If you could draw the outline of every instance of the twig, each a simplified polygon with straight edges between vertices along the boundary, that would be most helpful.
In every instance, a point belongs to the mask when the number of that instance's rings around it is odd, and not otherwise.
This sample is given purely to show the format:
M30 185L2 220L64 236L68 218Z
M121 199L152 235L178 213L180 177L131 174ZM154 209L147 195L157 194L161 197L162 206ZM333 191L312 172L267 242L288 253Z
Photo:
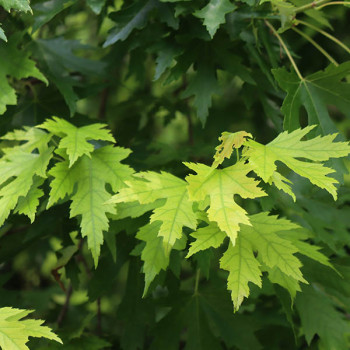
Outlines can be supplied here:
M103 120L107 119L106 118L106 110L109 93L109 86L102 90L100 102L98 114L98 119Z
M335 59L325 50L316 42L309 36L305 33L294 27L292 27L293 30L300 35L310 42L313 46L317 49L332 63L336 66L340 66L339 65Z
M69 284L69 286L66 292L66 297L65 302L61 310L56 322L58 326L60 326L63 320L66 315L69 308L70 300L73 291L72 284Z
M325 36L337 44L341 47L348 53L350 54L350 48L346 46L346 45L336 38L330 34L309 23L301 20L296 20L295 23L296 25L301 24L307 26L312 29L316 31Z
M334 2L329 2L320 6L317 6L316 9L319 10L327 6L334 5L350 5L350 1L332 1Z
M265 19L265 24L269 27L272 32L277 38L282 46L292 65L296 73L300 79L300 80L304 80L304 79L299 70L293 58L292 57L290 52L280 35L277 32L273 26L266 20Z
M296 13L298 13L303 12L307 10L312 9L321 5L325 3L331 1L329 0L317 0L319 1L314 1L305 5L298 7L293 11Z
M102 324L101 309L101 300L100 296L97 300L97 333L100 337L102 334L102 327L101 322Z

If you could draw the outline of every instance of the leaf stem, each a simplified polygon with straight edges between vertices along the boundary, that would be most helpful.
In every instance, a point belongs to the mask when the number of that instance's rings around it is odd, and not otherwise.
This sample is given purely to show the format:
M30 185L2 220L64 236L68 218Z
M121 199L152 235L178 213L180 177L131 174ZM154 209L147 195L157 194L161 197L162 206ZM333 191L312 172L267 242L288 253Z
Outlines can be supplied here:
M312 1L312 2L302 6L298 7L293 11L296 13L298 13L303 12L307 10L312 9L321 5L325 3L331 1L329 0L318 0L316 1Z
M337 44L341 47L348 53L350 54L350 48L343 43L339 40L330 34L307 22L300 20L296 20L295 23L296 25L300 23L301 24L307 26L312 29L316 31L325 36Z
M294 27L292 27L293 31L294 31L303 37L307 40L317 49L332 63L336 66L340 66L339 65L335 59L324 49L308 35L300 30Z
M200 270L198 267L196 274L195 282L194 295L197 295L198 293L198 289L200 277Z
M285 43L281 37L277 32L273 26L266 20L265 19L265 24L269 27L273 34L276 36L284 50L290 61L296 73L300 79L300 80L304 80L304 79L299 70L290 52Z
M239 152L238 148L236 148L236 159L237 157L236 162L239 162L240 159Z
M317 10L319 10L327 6L334 5L350 5L350 1L335 1L333 2L329 2L316 7Z

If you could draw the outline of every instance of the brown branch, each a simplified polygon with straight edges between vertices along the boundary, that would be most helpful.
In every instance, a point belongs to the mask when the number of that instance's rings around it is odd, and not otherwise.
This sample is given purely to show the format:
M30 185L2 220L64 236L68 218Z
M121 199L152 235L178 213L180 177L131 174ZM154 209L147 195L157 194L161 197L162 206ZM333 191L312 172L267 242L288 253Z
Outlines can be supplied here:
M56 322L58 326L60 326L68 311L71 297L73 290L72 285L70 284L66 292L66 297L65 302L61 310Z
M101 322L102 324L101 309L101 299L100 296L97 300L97 326L96 331L97 329L97 335L101 336L102 334L102 329Z
M107 119L106 118L106 109L108 100L109 92L109 86L102 90L100 102L98 114L98 119L103 120Z

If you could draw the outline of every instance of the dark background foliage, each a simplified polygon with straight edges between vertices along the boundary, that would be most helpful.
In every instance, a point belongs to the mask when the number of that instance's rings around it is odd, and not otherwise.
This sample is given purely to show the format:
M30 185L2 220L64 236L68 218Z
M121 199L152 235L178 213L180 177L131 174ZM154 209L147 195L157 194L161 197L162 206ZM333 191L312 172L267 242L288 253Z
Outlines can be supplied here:
M6 79L17 93L17 103L7 107L0 119L1 134L20 127L37 125L53 115L66 119L78 126L99 122L108 124L119 144L133 151L127 162L136 170L165 170L183 178L187 173L183 161L202 162L210 165L219 134L224 131L247 130L261 143L269 142L282 131L286 112L280 108L287 95L282 82L271 70L281 67L295 75L287 54L265 20L277 30L282 26L280 34L304 77L326 68L330 61L297 31L305 32L338 62L346 65L338 83L347 83L350 76L349 52L319 32L328 31L342 43L350 47L350 10L343 6L330 6L323 9L297 12L296 19L313 24L318 30L293 22L294 11L287 14L282 1L267 1L260 5L254 0L223 2L232 6L213 37L203 23L203 10L208 2L204 0L188 1L50 0L30 2L33 13L0 10L0 22L9 42L0 41L0 79ZM45 319L64 340L64 346L41 340L30 340L31 349L183 349L193 350L208 349L346 349L344 337L350 334L350 263L349 252L350 206L349 175L345 175L337 202L300 179L295 179L298 199L296 204L277 190L269 189L269 196L261 201L263 208L296 221L310 230L343 277L305 258L303 272L309 281L292 305L286 291L265 279L261 290L252 285L251 295L235 315L226 285L226 273L218 268L219 251L209 250L196 254L193 260L184 260L185 252L172 251L169 269L155 279L146 297L142 298L144 283L141 260L134 249L137 244L135 233L148 217L112 221L103 246L98 268L94 269L90 254L80 235L77 219L69 219L69 202L64 202L47 210L44 196L33 224L25 217L13 213L0 230L0 305L36 309L35 316ZM347 84L343 91L344 108L338 106L338 99L327 105L330 122L316 133L340 132L345 139L350 137L350 91ZM48 80L48 85L34 77L17 77L4 70L5 63L27 54ZM302 104L294 123L305 126L311 122L308 107ZM61 265L57 263L64 247L77 245L78 251ZM338 168L340 179L350 163L346 159ZM245 208L253 214L261 209L257 202ZM295 8L304 5L305 1L293 0ZM9 44L17 49L10 54Z

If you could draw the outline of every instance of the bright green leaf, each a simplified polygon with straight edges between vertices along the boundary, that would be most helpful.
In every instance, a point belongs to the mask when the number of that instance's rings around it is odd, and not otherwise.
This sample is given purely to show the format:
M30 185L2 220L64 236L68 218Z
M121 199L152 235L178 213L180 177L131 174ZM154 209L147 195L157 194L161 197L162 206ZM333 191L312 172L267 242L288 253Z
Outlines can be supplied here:
M256 259L251 245L244 235L239 235L236 240L235 246L230 243L229 247L220 260L220 267L225 270L229 271L227 287L231 292L231 296L234 306L235 311L238 310L244 298L249 297L249 290L248 283L251 282L261 287L261 276L262 274L259 267L260 265Z
M195 232L191 233L191 236L196 239L193 243L192 241L187 257L187 258L200 251L207 249L211 247L216 248L220 246L225 238L226 234L220 230L216 224L211 222L209 225L198 229Z
M312 130L316 126L309 126L303 129L298 129L290 133L286 132L281 133L272 141L268 145L263 145L249 139L246 143L248 150L244 153L249 159L249 163L254 167L254 171L266 182L272 181L276 183L278 187L290 193L286 184L283 184L284 178L279 177L274 174L277 169L275 162L280 161L287 165L289 168L301 176L308 178L310 182L319 187L325 189L336 199L337 195L335 185L338 181L333 178L328 176L336 171L325 166L320 162L325 161L331 158L338 158L346 156L350 153L350 146L348 142L333 142L337 134L328 135L321 137L319 136L309 140L301 141L302 138ZM299 160L296 158L304 158L315 162Z
M232 133L227 132L223 132L219 138L219 140L222 143L215 148L216 152L214 158L213 166L216 167L223 162L225 158L230 158L232 154L234 148L238 149L245 143L245 139L248 137L252 138L251 134L244 131Z
M111 134L109 130L105 129L106 124L100 124L96 123L86 126L80 127L76 127L70 123L63 119L55 117L51 120L47 120L42 124L39 127L47 130L54 135L61 137L61 140L59 144L59 148L65 149L69 158L69 168L84 154L90 157L91 153L94 149L94 145L87 141L94 140L101 140L115 142L114 138Z
M265 265L271 268L277 267L285 274L299 281L306 283L300 270L302 264L294 254L298 252L298 250L288 239L284 239L282 234L278 234L279 232L284 231L299 229L299 226L285 219L279 219L275 216L269 216L267 213L264 212L250 216L251 226L243 225L239 234L251 243L252 247L259 253L259 257Z
M143 269L145 276L145 282L144 295L146 294L151 283L161 270L165 270L168 266L169 262L169 251L165 250L164 247L162 237L157 236L159 231L161 223L159 222L154 222L140 228L136 236L139 239L146 242L145 246L141 254L141 258L144 262Z
M52 332L50 328L46 326L42 326L43 321L30 319L20 320L32 312L31 310L22 310L9 307L0 308L0 347L4 350L30 350L26 345L29 337L45 338L56 341L62 344L62 342L60 338Z
M196 228L196 217L192 208L192 202L189 201L187 191L186 183L182 180L168 173L164 172L160 174L153 172L138 173L136 179L125 182L128 187L122 190L116 195L112 199L109 203L117 203L137 201L142 204L152 203L160 199L166 199L164 204L153 210L151 217L151 222L162 221L159 231L157 235L163 237L163 243L166 249L170 251L176 240L182 238L182 228L185 226L194 229Z
M234 246L240 223L249 225L249 220L246 211L235 202L234 195L239 195L243 198L254 198L261 197L266 195L262 189L257 186L259 184L254 179L247 176L252 170L251 166L243 162L239 162L234 165L223 169L217 169L201 164L185 163L186 166L196 172L196 175L190 175L186 177L190 199L196 201L204 200L208 195L210 198L210 207L208 211L209 220L217 223L219 228L229 236Z
M32 188L36 175L42 178L46 178L46 170L52 155L53 148L49 148L39 154L25 152L21 149L13 150L9 153L4 155L0 161L0 181L3 186L0 190L0 205L1 209L0 216L0 225L2 225L10 213L10 211L14 209L18 203L23 212L33 220L34 211L34 206L40 193L35 188ZM26 199L30 201L30 209L24 204L25 199L23 198L19 204L21 197L26 197L30 191L32 187L31 197Z
M125 186L124 182L131 177L132 171L128 166L119 162L127 157L130 151L119 147L106 146L93 151L89 157L85 155L70 167L68 161L59 162L50 170L49 174L55 178L51 183L50 199L48 205L51 206L59 199L69 195L72 202L70 208L70 213L71 217L81 215L81 229L83 237L87 236L88 240L88 246L92 253L96 267L97 265L101 246L103 242L103 231L107 231L109 226L107 213L115 213L114 205L105 203L113 196L106 190L106 184L110 184L114 192L116 192ZM72 194L75 185L77 190Z

